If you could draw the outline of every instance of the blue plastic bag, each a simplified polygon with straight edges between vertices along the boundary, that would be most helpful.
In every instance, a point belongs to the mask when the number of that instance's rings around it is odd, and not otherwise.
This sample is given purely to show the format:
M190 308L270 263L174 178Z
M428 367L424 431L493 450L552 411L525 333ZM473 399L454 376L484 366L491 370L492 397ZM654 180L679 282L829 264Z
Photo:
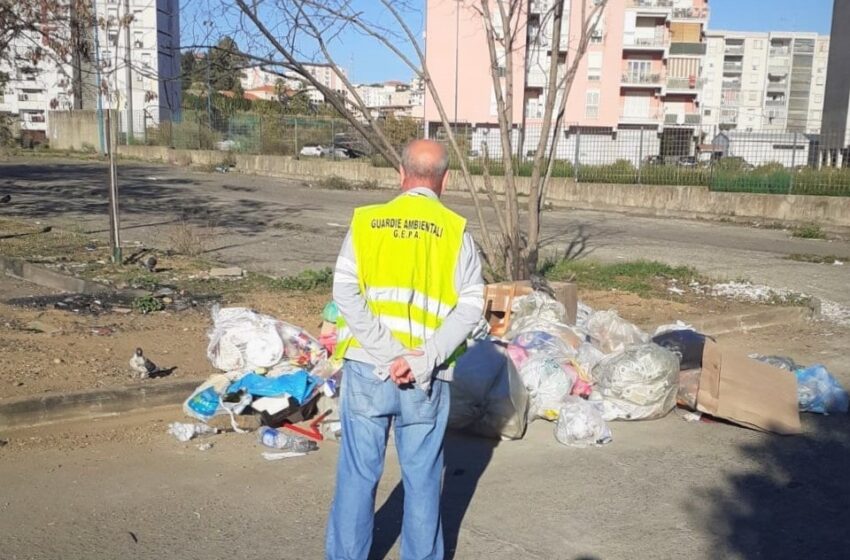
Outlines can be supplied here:
M798 369L795 373L798 385L798 398L800 411L813 412L822 414L847 413L850 400L848 394L836 379L821 365L817 365L804 369Z
M218 410L220 403L220 397L212 386L202 391L197 392L186 401L185 405L187 413L203 421L207 421L213 417Z
M249 373L230 385L226 393L235 393L241 389L256 397L275 397L287 394L293 398L300 404L308 398L317 384L317 380L302 369L293 373L272 378L268 378L254 373Z

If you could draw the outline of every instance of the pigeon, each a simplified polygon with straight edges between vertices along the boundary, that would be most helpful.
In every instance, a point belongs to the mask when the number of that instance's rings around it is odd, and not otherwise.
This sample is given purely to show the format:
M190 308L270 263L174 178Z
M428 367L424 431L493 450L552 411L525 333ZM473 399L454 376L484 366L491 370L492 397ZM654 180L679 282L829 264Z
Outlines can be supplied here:
M156 266L158 262L156 257L153 255L149 255L141 260L139 264L152 273L156 272Z
M0 204L6 204L10 202L11 200L11 195L7 194L0 198Z
M141 348L136 348L135 352L128 362L131 368L141 379L145 379L158 372L159 368L152 362L144 356Z

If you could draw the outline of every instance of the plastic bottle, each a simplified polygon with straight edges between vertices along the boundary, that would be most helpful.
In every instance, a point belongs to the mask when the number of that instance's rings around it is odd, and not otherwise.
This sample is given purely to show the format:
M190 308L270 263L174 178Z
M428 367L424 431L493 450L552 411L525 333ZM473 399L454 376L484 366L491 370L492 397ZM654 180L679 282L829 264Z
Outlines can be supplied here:
M304 438L288 434L273 428L266 426L261 428L258 434L259 441L264 445L271 448L305 453L318 449L318 445L314 441Z

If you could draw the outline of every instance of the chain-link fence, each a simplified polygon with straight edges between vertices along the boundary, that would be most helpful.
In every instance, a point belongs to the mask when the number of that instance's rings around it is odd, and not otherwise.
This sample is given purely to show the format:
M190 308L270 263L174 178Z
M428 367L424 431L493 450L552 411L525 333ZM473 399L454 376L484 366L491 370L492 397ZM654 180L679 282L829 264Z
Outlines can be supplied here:
M619 129L568 126L557 138L550 138L545 150L555 152L551 176L571 178L578 182L659 185L705 186L717 191L850 196L850 138L798 132L725 130L697 125L691 126L623 125ZM364 158L377 167L388 165L347 120L329 117L274 115L242 112L226 115L204 110L184 110L179 121L165 121L154 125L140 114L134 127L135 142L179 148L336 159ZM454 125L454 134L472 174L503 175L502 141L498 127L466 124ZM514 129L511 134L513 172L521 176L531 176L542 127L530 126ZM411 139L423 137L426 128L415 119L392 119L381 121L387 135L399 147ZM445 142L449 138L443 126L433 123L426 129L429 137ZM460 163L452 151L451 168L460 168Z

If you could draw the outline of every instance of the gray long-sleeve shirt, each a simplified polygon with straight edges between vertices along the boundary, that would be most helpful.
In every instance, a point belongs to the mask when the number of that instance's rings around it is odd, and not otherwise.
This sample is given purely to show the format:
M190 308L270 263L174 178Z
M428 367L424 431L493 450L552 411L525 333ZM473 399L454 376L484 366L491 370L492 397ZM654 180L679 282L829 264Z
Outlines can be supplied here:
M445 318L442 324L420 348L423 356L406 356L417 385L427 392L434 376L442 380L451 381L453 371L445 362L466 339L479 322L483 312L484 302L484 287L481 264L472 236L466 231L463 237L459 260L455 269L455 284L459 299L457 305ZM333 289L333 297L352 334L360 344L359 348L350 348L346 353L345 358L376 365L375 373L382 379L389 377L389 364L398 357L406 355L409 351L393 337L389 329L369 309L365 296L360 289L355 251L350 228L336 262ZM435 199L437 195L428 188L421 187L410 190L399 196L424 196Z

